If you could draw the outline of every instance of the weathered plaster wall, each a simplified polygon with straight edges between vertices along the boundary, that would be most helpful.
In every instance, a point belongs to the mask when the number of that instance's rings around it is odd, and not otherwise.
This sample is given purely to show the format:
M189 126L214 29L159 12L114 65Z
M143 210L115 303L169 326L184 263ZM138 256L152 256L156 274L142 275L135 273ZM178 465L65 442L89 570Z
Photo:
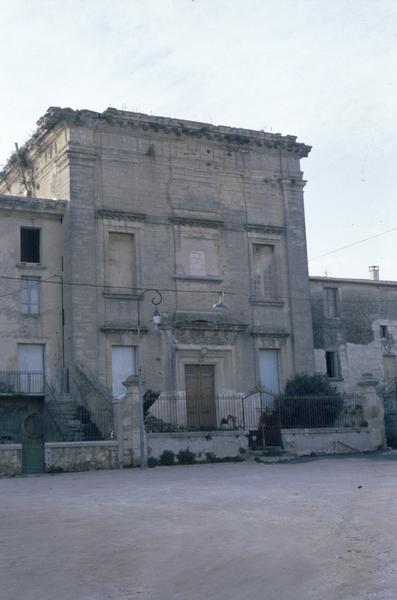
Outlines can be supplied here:
M208 452L214 453L217 458L235 457L241 455L241 449L248 450L248 440L245 431L212 431L210 432L187 432L165 433L151 433L147 434L148 456L159 459L163 451L168 450L173 451L176 455L179 451L188 449L195 454L198 461L207 459L205 455Z
M0 475L19 475L22 471L22 444L0 444Z
M367 428L352 429L340 428L330 428L322 429L319 428L315 429L298 429L282 430L282 437L284 450L291 454L300 456L314 454L343 454L356 451L364 452L371 451L379 448L372 443L370 432Z
M97 441L93 442L67 442L45 443L45 469L48 471L56 470L71 471L81 471L103 469L113 469L119 467L117 452L118 446L118 441Z

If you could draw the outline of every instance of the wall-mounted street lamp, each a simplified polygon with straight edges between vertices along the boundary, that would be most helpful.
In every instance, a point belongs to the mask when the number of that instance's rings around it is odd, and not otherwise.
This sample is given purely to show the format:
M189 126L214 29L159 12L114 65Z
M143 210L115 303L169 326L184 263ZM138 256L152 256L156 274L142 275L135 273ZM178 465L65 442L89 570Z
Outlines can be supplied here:
M218 300L219 301L214 304L213 305L213 309L223 311L230 311L230 307L225 303L224 298L224 294L223 290L219 292L219 296Z
M155 308L153 312L152 320L156 327L161 324L161 315L157 307L163 300L160 290L148 288L143 290L138 297L138 316L137 325L138 347L138 368L137 368L139 392L139 413L140 435L140 464L141 468L146 468L146 457L144 439L144 403L143 392L142 371L141 354L140 350L141 346L140 344L141 330L141 305L146 293L150 292L154 294L151 299L151 301Z

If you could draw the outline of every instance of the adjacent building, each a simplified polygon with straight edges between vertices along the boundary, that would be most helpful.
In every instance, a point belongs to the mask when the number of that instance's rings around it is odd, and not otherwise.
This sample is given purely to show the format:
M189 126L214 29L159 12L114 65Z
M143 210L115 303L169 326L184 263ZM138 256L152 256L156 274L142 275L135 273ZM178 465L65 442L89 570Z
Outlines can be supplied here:
M371 373L383 387L397 378L397 282L374 279L353 279L322 277L310 277L314 340L315 370L324 373L342 390L347 392L356 391L356 386L363 373Z

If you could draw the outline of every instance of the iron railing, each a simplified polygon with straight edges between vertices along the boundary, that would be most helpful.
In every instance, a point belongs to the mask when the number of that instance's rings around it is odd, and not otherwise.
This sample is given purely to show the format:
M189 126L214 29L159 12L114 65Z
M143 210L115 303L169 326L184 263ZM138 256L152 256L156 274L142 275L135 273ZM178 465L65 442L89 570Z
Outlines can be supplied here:
M162 393L150 410L146 418L146 429L151 432L196 431L235 429L258 430L266 420L286 429L305 428L352 427L367 427L363 414L362 398L357 395L288 397L284 396L274 396L269 392L258 392L247 396L243 394L230 395L221 393L211 403L208 398L191 400L184 392L178 393Z
M77 408L76 414L68 416L61 428L54 414L49 411L47 406L43 405L39 410L18 409L0 410L0 444L22 443L26 440L29 433L26 429L26 420L34 414L40 429L40 438L42 442L61 442L98 441L116 439L113 416L109 417L109 411L99 411L93 416L81 407ZM102 424L102 429L98 428L98 423ZM107 432L104 436L103 430ZM67 419L68 425L65 425Z
M348 428L351 427L367 427L368 425L364 418L362 403L362 398L357 395L339 395L335 396L302 396L298 397L282 396L275 398L275 405L274 410L279 414L280 427L284 429L319 428L342 427Z
M0 372L0 395L7 395L22 394L33 395L44 395L44 376L43 372L4 372Z

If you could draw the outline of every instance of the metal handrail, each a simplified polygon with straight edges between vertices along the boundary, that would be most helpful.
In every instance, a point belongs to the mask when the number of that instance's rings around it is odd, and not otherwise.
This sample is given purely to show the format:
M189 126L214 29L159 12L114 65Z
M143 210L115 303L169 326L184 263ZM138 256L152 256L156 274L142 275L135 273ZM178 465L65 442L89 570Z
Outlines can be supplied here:
M389 396L392 392L393 393L397 396L397 378L393 378L385 384L381 390L381 395L385 397Z
M5 394L28 394L43 395L45 392L44 387L44 373L41 371L0 371L0 393Z

